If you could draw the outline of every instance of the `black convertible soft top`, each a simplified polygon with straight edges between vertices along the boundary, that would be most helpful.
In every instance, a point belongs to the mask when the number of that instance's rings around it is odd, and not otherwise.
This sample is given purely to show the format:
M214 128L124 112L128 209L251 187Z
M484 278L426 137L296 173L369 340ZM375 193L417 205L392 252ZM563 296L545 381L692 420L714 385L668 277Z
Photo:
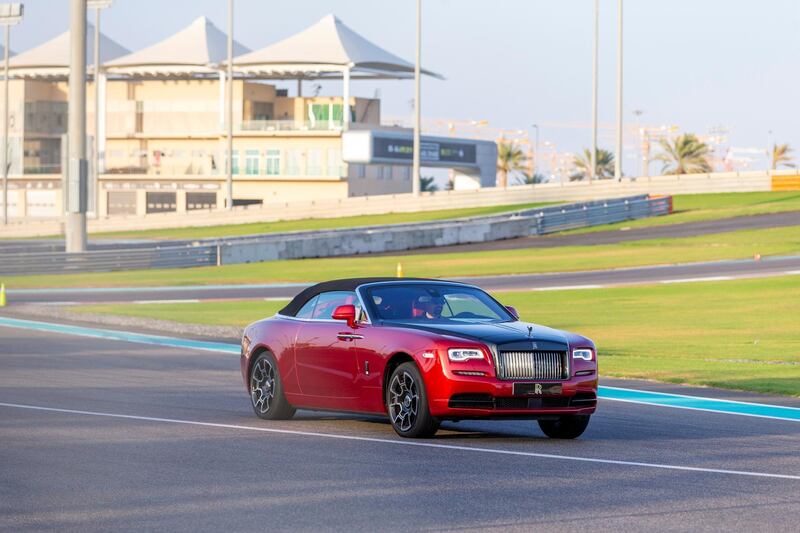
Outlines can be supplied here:
M300 309L310 300L315 296L323 292L340 291L353 291L359 286L368 283L392 281L446 281L433 279L419 278L375 277L365 277L363 278L351 278L322 282L307 288L302 291L297 295L282 309L278 313L285 316L295 316Z

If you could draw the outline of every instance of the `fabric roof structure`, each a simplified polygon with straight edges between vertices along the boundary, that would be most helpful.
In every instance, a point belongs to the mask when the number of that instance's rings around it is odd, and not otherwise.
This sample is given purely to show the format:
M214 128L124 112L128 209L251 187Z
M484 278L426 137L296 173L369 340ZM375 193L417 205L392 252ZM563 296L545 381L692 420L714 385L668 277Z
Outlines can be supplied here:
M146 48L106 62L104 66L109 73L126 74L132 76L155 77L194 76L208 74L216 74L223 68L221 64L227 59L227 35L219 29L207 18L203 16L196 19L189 25L176 33ZM234 55L245 54L251 50L234 40L233 47Z
M10 75L14 77L67 77L69 73L70 31L65 32L38 46L20 53L12 57L9 63ZM129 53L130 51L101 32L100 37L100 56L101 64ZM93 68L94 46L94 26L87 22L87 32L86 61L87 69Z
M394 79L408 79L414 77L414 64L390 53L357 33L333 15L329 14L313 25L292 36L259 50L234 57L235 71L259 78L292 79L342 78L344 70L349 68L353 78ZM424 74L443 79L439 74L423 69Z

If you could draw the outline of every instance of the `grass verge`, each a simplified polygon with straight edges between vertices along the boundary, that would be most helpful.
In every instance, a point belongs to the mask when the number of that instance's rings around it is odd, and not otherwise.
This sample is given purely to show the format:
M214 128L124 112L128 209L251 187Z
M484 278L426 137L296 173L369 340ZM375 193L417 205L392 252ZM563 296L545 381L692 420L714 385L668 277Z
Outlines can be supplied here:
M800 314L800 277L788 276L762 279L603 289L541 292L508 292L496 294L502 302L517 307L523 319L581 333L594 339L599 347L601 375L655 380L796 396L800 396L800 330L797 325ZM286 303L276 301L228 301L177 304L102 305L73 308L78 311L156 318L199 324L242 326L274 313Z
M150 286L265 283L283 281L318 281L333 278L394 275L397 263L401 261L406 276L448 277L558 272L747 258L757 253L765 257L771 255L790 255L800 253L800 226L791 227L740 231L685 238L643 240L604 245L421 255L311 259L180 269L144 270L102 273L24 276L13 276L2 279L8 288Z

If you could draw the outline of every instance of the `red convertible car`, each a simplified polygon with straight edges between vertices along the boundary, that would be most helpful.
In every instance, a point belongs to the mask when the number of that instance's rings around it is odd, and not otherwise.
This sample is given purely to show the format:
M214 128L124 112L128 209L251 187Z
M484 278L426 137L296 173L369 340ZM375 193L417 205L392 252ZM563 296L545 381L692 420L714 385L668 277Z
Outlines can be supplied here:
M595 344L583 336L520 321L514 308L503 306L483 290L467 284L437 280L398 278L366 278L329 281L305 289L276 315L247 326L242 341L241 372L256 415L267 420L291 418L296 408L387 414L395 431L403 437L432 437L441 421L483 418L534 418L547 436L555 438L575 438L582 434L596 408L597 365Z

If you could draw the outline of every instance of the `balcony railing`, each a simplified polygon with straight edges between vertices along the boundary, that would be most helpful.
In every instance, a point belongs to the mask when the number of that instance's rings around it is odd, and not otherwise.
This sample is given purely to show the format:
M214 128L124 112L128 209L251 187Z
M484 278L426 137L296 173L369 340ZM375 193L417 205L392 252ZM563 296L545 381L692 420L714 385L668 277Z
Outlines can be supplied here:
M301 131L340 131L344 128L342 120L317 120L313 121L309 120L297 120L289 119L287 120L247 120L242 122L239 129L242 131L260 131L267 132L274 131L278 132Z

